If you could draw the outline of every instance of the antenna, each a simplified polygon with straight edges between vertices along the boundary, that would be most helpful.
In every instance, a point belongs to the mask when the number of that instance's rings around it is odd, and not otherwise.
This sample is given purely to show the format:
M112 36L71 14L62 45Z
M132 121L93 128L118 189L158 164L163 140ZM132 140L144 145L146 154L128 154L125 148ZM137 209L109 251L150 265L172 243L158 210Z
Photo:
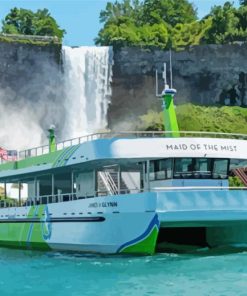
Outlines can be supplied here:
M167 80L167 65L168 64L164 63L164 69L162 73L162 77L164 81L164 88L160 94L159 91L159 77L158 70L156 70L156 97L162 98L165 94L173 94L173 96L176 92L175 88L174 90L173 87L173 81L172 64L172 52L170 49L169 53L170 71L170 86L168 85Z
M156 97L160 97L159 91L158 80L158 71L156 68Z
M171 48L169 52L170 54L170 84L171 90L173 87L173 82L172 67L172 53Z
M169 86L167 84L167 68L166 63L162 64L164 65L164 69L162 73L162 77L164 81L164 89L169 88ZM156 96L158 97L162 97L163 93L163 90L160 94L159 91L159 85L158 81L159 83L158 74L158 70L156 70Z
M163 77L165 86L167 85L167 75L166 71L167 71L166 67L166 63L164 63L164 69L162 77Z

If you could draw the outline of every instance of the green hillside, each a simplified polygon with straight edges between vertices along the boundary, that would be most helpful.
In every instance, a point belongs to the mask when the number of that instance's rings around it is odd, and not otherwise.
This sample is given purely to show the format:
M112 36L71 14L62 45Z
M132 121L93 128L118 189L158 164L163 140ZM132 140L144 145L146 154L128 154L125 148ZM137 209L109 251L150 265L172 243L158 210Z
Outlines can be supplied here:
M226 106L222 107L207 107L190 104L177 105L176 110L180 131L208 131L215 132L236 133L240 133L247 134L247 108L237 107L230 107ZM143 130L163 130L162 112L159 113L151 110L146 114L141 116L138 124L136 129Z

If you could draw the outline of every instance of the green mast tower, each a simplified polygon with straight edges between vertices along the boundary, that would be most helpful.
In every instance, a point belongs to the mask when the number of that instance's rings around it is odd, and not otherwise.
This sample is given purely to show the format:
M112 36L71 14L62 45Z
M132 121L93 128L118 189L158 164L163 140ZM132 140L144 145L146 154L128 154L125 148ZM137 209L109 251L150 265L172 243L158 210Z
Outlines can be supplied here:
M167 137L179 137L180 135L179 130L176 113L173 99L176 93L176 89L172 88L172 79L171 58L171 54L170 57L170 79L171 89L167 83L166 72L166 63L164 63L163 80L164 78L164 88L160 95L158 92L158 73L156 70L156 96L162 99L163 118L165 131L168 132L164 135Z

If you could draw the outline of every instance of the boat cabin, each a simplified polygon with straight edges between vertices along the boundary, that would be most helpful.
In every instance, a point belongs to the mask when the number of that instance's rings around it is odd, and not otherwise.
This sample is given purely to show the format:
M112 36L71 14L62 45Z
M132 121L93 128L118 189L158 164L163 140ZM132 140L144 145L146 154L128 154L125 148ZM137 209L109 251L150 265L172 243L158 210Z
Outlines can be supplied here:
M213 151L206 151L185 150L181 149L176 151L171 150L171 142L186 142L186 147L193 147L197 141L208 143L208 139L188 138L171 139L163 137L163 133L146 133L145 137L141 133L134 137L117 137L113 138L106 134L91 138L86 141L78 140L79 144L68 145L62 149L47 153L47 149L35 148L36 154L31 150L21 152L23 159L13 162L0 165L0 183L4 183L5 194L7 198L7 184L18 184L19 188L18 204L42 204L101 196L138 193L146 191L162 190L167 188L200 187L208 187L227 188L229 184L228 178L233 168L239 167L246 161L235 158L242 147L247 141L239 140L233 141L240 141L237 151L218 151L225 139L214 140L218 148ZM22 193L22 187L27 188L25 197ZM230 148L232 140L227 140ZM38 151L46 151L38 156Z

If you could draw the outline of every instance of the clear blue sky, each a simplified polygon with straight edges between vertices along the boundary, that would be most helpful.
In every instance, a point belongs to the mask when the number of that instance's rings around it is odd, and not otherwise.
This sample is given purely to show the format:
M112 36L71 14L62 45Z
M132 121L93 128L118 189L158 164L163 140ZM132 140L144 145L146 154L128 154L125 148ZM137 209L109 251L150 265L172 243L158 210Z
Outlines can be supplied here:
M99 22L99 14L101 10L105 8L106 4L109 0L45 0L41 1L37 0L0 0L0 19L3 19L10 9L14 7L36 10L40 8L48 8L52 15L63 29L65 29L67 33L64 39L64 44L73 46L86 45L94 45L94 40L101 26ZM198 16L201 17L207 14L210 10L211 6L216 5L220 5L226 2L226 0L191 0L198 9ZM235 0L235 4L239 2Z

